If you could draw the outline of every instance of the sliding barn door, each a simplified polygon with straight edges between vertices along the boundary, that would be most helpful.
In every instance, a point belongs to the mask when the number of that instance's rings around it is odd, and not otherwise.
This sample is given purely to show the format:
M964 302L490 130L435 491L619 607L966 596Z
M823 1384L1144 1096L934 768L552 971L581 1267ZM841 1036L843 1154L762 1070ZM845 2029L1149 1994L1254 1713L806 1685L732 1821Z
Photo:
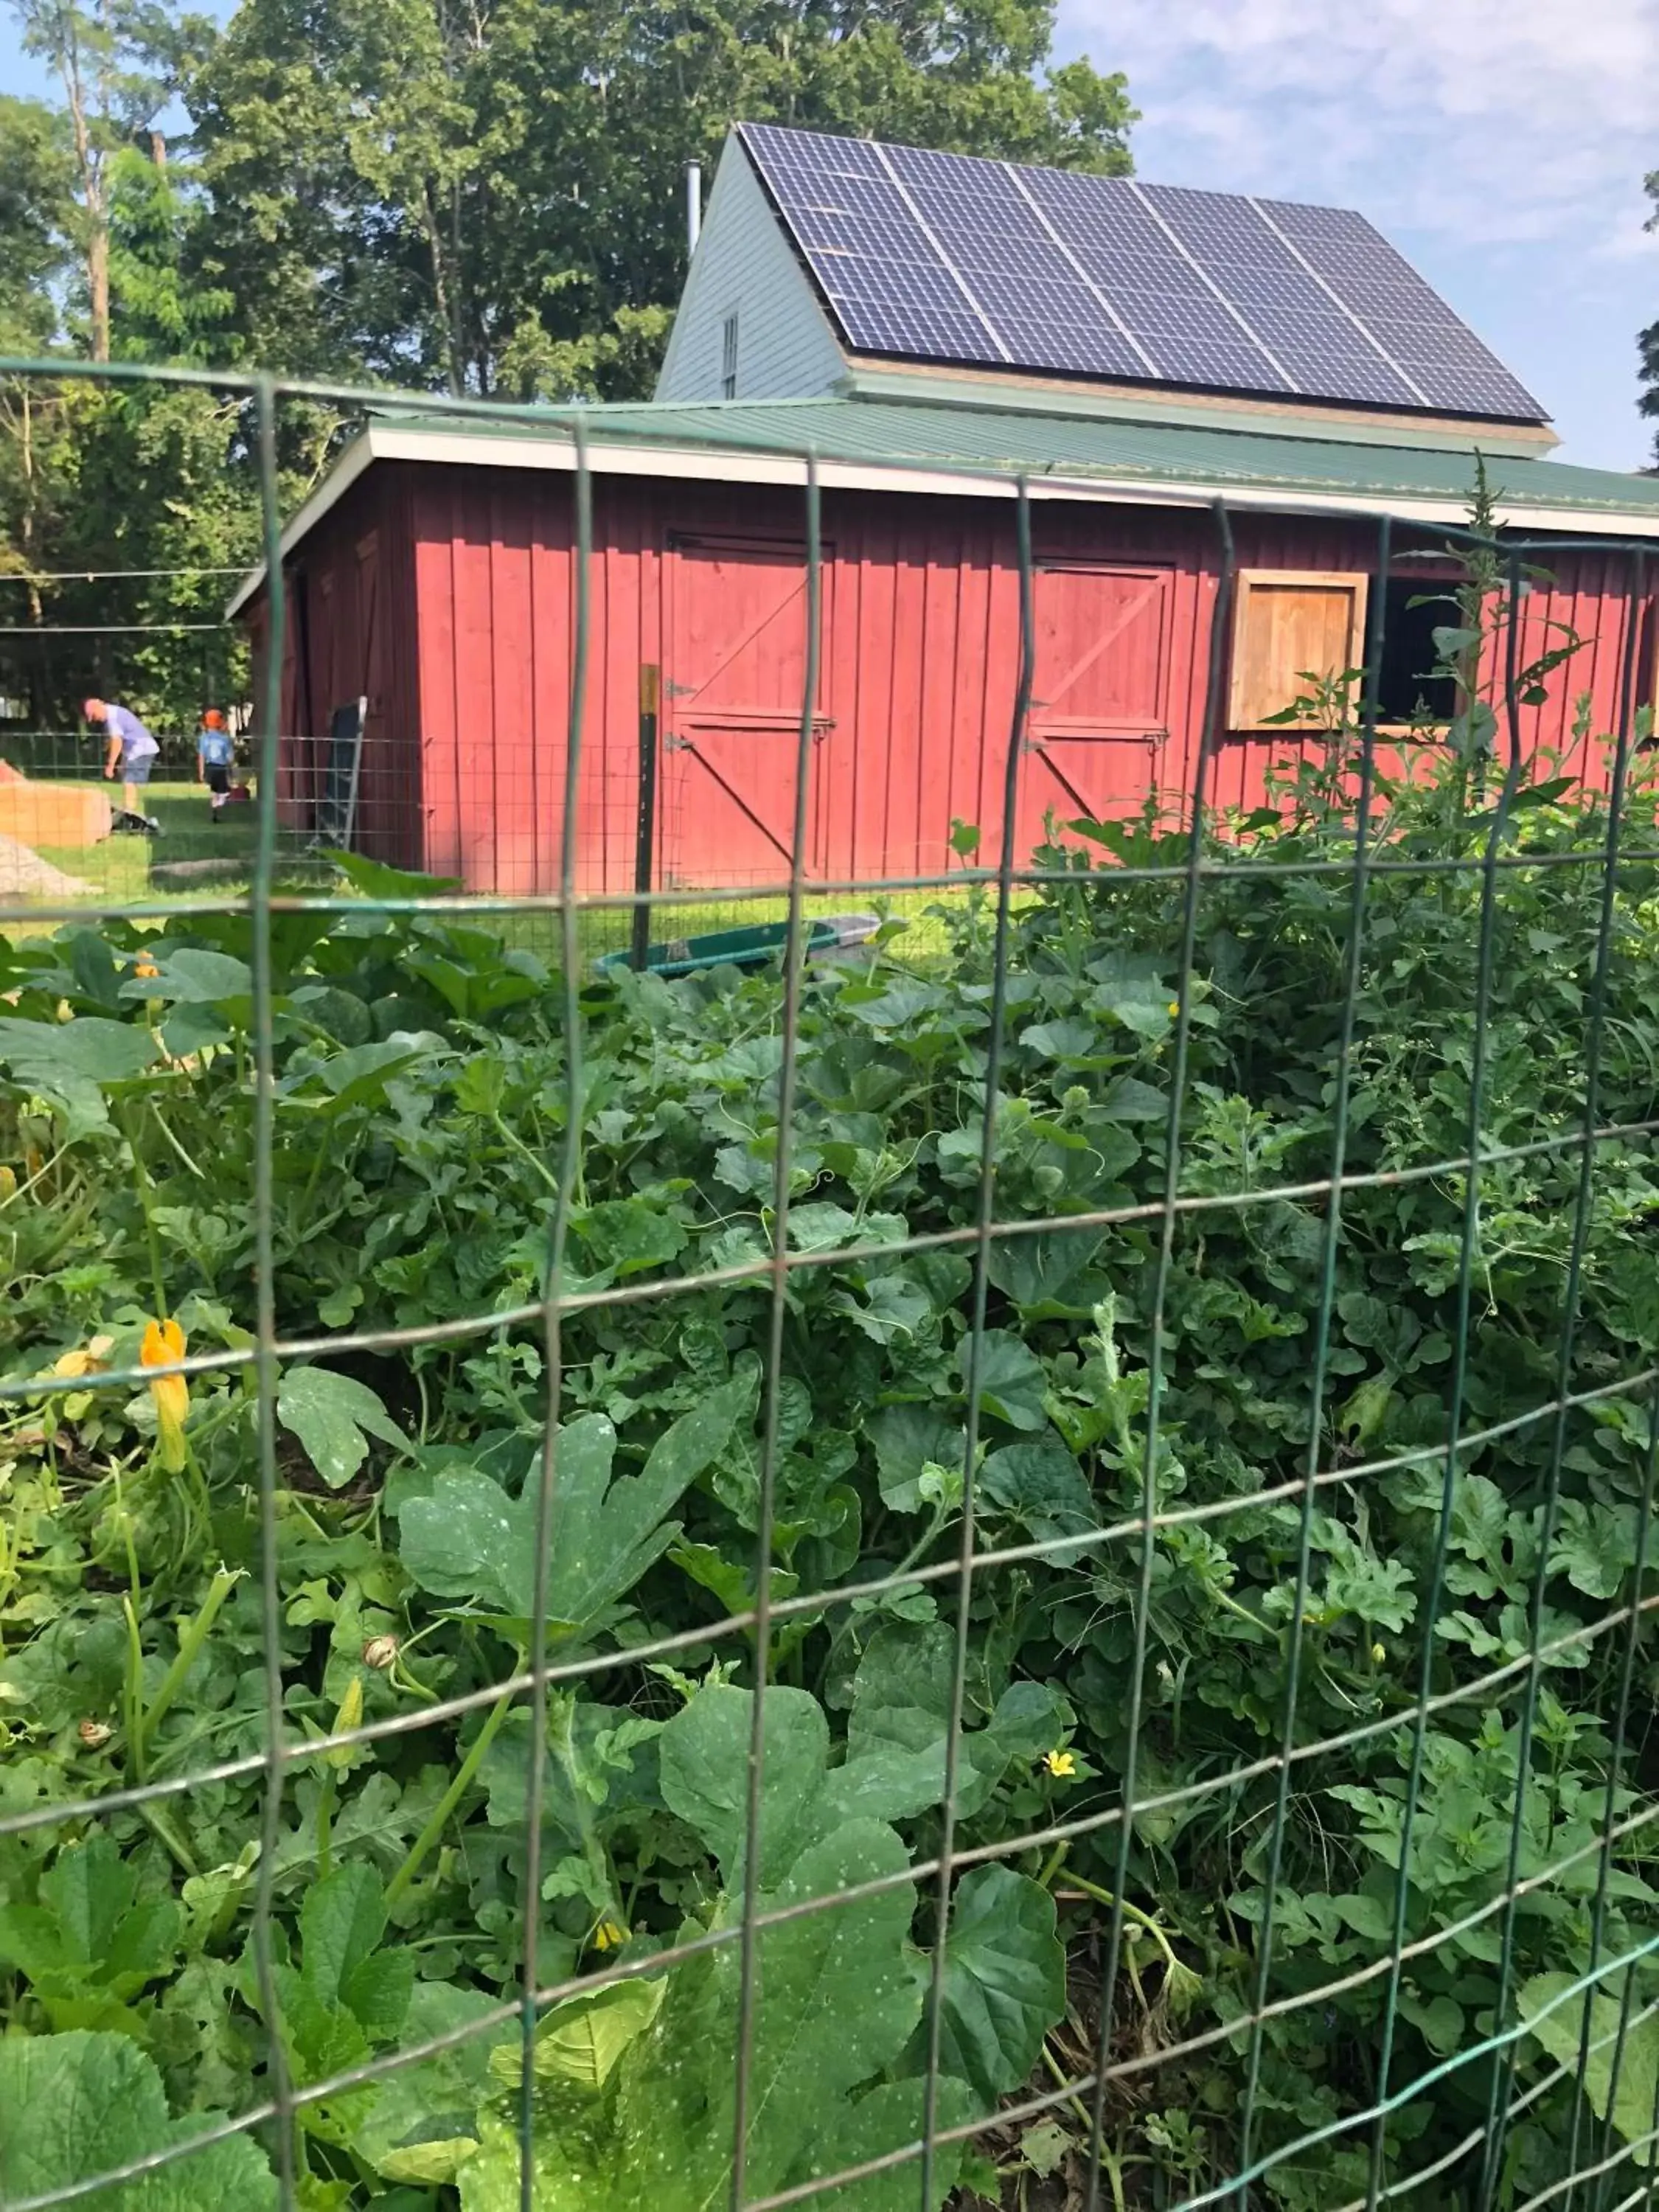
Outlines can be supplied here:
M804 545L688 536L671 540L664 566L665 588L659 848L665 882L701 888L781 881L790 873L801 716L807 657L807 572ZM805 866L810 873L820 866L817 781L830 725L826 701L827 652L821 653L807 769L809 783ZM823 565L823 629L827 640L830 565Z
M1055 561L1039 563L1034 576L1035 660L1031 702L1021 774L1016 860L1024 866L1043 835L1048 813L1060 820L1119 818L1137 810L1155 776L1166 730L1173 574L1168 568Z

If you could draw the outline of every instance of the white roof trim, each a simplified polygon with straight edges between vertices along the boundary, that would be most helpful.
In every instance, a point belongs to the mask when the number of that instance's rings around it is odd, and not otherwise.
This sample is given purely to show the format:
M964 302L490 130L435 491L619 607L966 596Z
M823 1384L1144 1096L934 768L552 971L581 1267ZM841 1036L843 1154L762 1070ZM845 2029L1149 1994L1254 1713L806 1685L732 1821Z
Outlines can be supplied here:
M293 516L280 535L280 555L283 561L376 459L386 457L376 443L373 428L360 434ZM265 563L262 562L243 580L226 605L224 620L233 620L265 581Z
M1353 492L1285 492L1227 483L1174 482L1033 472L1026 481L1032 499L1153 506L1206 506L1224 495L1231 507L1284 514L1391 515L1404 520L1460 525L1468 519L1465 503L1449 497ZM375 459L572 472L575 466L574 444L538 435L521 438L404 428L379 422L362 431L281 534L284 559ZM805 464L799 457L716 448L604 443L590 437L587 459L592 473L799 487L805 483ZM817 468L823 489L902 491L925 495L1013 498L1017 489L1012 474L980 475L913 465L823 459ZM1659 514L1644 516L1596 508L1507 503L1496 514L1500 527L1659 540ZM263 563L247 575L227 605L226 619L234 618L264 583Z

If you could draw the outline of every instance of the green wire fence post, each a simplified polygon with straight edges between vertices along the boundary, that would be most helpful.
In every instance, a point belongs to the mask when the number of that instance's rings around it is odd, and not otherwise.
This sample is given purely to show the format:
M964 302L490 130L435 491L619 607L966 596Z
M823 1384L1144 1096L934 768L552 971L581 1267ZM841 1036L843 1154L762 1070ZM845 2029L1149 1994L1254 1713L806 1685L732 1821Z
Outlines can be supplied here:
M931 2212L936 2158L945 1966L950 1921L951 1892L976 1532L975 1511L992 1226L995 1212L995 1162L1006 1018L1010 926L1016 861L1017 813L1021 765L1034 683L1036 652L1030 483L1023 474L1018 480L1015 514L1018 584L1019 654L1009 740L1004 763L993 974L980 1133L979 1169L968 1358L965 1369L966 1410L951 1689L941 1796L941 1830L933 1910L934 1942L925 2014L927 2053L920 2184L921 2212Z
M1158 1498L1157 1480L1167 1295L1174 1255L1192 1004L1192 987L1200 904L1212 763L1224 727L1224 702L1237 562L1232 520L1225 499L1217 499L1212 510L1217 534L1215 584L1210 614L1206 696L1188 798L1188 847L1182 878L1176 1024L1169 1103L1164 1127L1164 1190L1152 1289L1145 1446L1141 1455L1140 1549L1117 1832L1112 1907L1102 1974L1101 2016L1094 2078L1085 2212L1097 2212L1118 1978L1123 1942L1124 1905L1133 1839Z
M752 2069L761 1997L757 1926L763 1864L766 1693L770 1668L773 1558L785 1332L789 1296L788 1228L794 1158L793 1128L804 964L803 900L812 748L821 649L821 501L817 455L809 450L805 465L805 640L801 707L796 738L787 934L783 957L782 1052L777 1076L776 1150L770 1225L771 1261L762 1449L755 1541L754 1690L744 1782L744 1848L733 2111L732 2212L744 2212Z
M253 393L263 546L271 601L259 769L258 848L250 897L255 1041L254 1085L254 1211L260 1588L264 1681L264 1789L252 1936L262 2007L270 2030L270 2068L275 2106L278 2185L284 2209L297 2199L295 2111L283 2038L271 1940L273 1886L285 1777L285 1724L280 1666L282 1601L277 1562L275 1267L273 1241L274 982L270 924L276 833L280 685L284 596L276 463L277 389L269 375L258 376Z
M1249 2166L1273 1960L1274 1905L1282 1869L1312 1550L1312 1523L1325 1437L1324 1407L1342 1220L1343 1177L1346 1162L1354 1042L1362 977L1370 835L1386 587L1391 564L1391 524L1386 517L1377 529L1376 585L1368 608L1352 887L1342 966L1342 999L1332 1114L1334 1126L1315 1332L1308 1440L1298 1523L1296 1579L1291 1620L1287 1628L1281 1742L1261 1916L1258 1927L1255 1994L1240 2133L1240 2165ZM1337 765L1344 775L1352 772L1346 757ZM1346 754L1346 731L1339 741Z
M555 1674L548 1661L549 1596L558 1496L559 1417L562 1397L564 1276L569 1218L582 1160L582 1020L576 882L580 779L586 708L592 601L592 495L585 424L575 423L571 538L574 573L575 616L560 841L559 903L564 1059L564 1123L549 1237L544 1287L544 1329L547 1403L536 1499L530 1656L531 1688L520 2021L519 2197L521 2212L534 2212L535 2039L540 1988L541 1848L546 1778L549 1688Z

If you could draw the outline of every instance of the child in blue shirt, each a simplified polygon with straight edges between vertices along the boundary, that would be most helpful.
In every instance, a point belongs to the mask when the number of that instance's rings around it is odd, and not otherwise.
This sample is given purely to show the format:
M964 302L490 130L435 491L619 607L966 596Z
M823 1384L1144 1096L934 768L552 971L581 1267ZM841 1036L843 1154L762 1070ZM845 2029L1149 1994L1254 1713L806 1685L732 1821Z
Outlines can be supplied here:
M197 741L198 782L205 783L210 793L210 815L215 820L227 802L234 755L233 739L226 727L222 713L216 708L204 710Z

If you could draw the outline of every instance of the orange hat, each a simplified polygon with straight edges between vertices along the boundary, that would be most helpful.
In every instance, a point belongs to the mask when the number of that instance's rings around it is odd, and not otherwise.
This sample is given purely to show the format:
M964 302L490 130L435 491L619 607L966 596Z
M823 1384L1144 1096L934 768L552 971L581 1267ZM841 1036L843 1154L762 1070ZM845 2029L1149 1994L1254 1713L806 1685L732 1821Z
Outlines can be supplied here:
M221 710L215 708L205 709L202 717L204 726L211 729L222 729L224 725L224 718Z

